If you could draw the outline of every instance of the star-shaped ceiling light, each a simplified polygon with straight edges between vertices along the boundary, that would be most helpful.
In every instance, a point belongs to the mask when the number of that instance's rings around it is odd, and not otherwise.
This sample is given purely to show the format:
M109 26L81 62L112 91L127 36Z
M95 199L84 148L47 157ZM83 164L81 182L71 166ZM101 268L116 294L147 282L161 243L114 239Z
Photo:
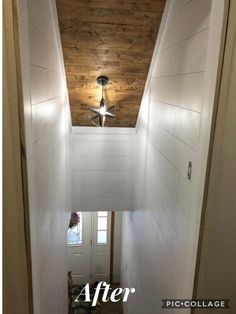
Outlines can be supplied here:
M88 109L95 115L90 115L90 122L94 124L95 126L102 127L110 126L116 117L115 110L115 106L113 105L107 107L107 104L104 98L103 91L103 87L107 84L109 80L108 77L104 76L99 76L97 79L97 83L102 86L102 97L101 99L99 108L92 108Z

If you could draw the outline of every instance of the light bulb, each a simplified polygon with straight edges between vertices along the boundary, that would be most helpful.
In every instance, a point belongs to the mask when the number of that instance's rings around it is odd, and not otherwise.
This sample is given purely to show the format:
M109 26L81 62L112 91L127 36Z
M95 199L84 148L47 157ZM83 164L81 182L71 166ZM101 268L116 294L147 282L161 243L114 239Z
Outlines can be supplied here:
M102 116L104 116L106 114L106 110L105 107L101 107L99 111Z

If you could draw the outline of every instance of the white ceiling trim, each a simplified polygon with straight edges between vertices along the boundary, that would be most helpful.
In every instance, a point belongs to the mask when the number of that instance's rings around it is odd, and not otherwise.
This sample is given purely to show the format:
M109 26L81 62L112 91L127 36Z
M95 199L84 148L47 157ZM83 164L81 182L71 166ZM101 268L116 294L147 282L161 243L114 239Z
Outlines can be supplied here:
M104 134L123 135L132 135L136 133L136 128L123 128L117 127L119 128L111 127L81 127L75 126L77 127L72 127L72 133L75 134Z

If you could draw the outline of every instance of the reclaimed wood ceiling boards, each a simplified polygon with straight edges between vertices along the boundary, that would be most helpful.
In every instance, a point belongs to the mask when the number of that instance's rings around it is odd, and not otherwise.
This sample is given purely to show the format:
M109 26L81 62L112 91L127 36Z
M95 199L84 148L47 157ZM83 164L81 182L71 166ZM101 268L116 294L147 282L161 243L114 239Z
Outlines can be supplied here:
M165 0L56 0L65 66L72 120L73 126L93 126L89 121L89 107L98 107L101 97L101 87L97 85L96 78L101 75L107 75L110 80L105 89L105 99L110 104L115 104L117 117L112 127L135 127L153 51L163 11Z

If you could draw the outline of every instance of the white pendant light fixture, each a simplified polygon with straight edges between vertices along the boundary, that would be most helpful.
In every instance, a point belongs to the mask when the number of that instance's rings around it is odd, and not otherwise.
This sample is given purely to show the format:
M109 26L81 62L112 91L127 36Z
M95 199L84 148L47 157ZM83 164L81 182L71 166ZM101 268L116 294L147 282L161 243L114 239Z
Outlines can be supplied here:
M99 108L90 108L90 122L94 124L95 126L100 127L106 127L111 125L115 119L116 118L115 107L114 105L108 106L104 98L103 91L104 86L108 84L109 79L105 76L100 76L97 78L97 82L102 88L102 95L100 103Z

